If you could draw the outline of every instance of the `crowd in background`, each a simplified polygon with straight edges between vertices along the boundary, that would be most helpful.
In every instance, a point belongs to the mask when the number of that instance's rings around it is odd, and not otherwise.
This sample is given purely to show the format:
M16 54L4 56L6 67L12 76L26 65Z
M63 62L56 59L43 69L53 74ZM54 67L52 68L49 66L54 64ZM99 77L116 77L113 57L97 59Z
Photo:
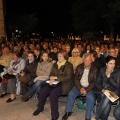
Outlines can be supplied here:
M16 94L22 95L21 99L22 103L27 101L36 93L39 101L37 110L32 114L35 116L39 114L40 112L44 110L44 106L47 96L50 96L51 112L52 120L56 120L59 118L58 105L58 100L59 96L64 95L68 95L66 109L65 114L61 120L67 120L72 113L72 106L76 97L82 95L86 96L87 108L85 118L87 120L91 120L91 113L93 109L95 100L94 99L96 98L94 94L98 92L101 96L100 101L101 106L100 106L92 119L97 120L100 118L103 120L107 120L110 111L111 103L108 99L104 98L103 94L105 90L109 90L115 93L119 96L120 94L120 50L120 42L115 43L107 41L101 41L98 40L94 41L48 41L32 43L14 42L5 43L5 42L1 43L0 50L0 79L2 91L1 92L1 99L8 94L6 93L10 93L10 98L5 102L10 103L16 99ZM114 112L116 119L120 120L120 105L118 105ZM10 80L5 84L2 82L6 75L9 75L8 79ZM57 81L58 83L57 87L50 87ZM102 105L106 100L106 106ZM46 83L47 80L50 83ZM108 85L110 87L104 87ZM104 83L103 79L106 81ZM99 110L102 108L102 111ZM100 93L97 91L101 91Z

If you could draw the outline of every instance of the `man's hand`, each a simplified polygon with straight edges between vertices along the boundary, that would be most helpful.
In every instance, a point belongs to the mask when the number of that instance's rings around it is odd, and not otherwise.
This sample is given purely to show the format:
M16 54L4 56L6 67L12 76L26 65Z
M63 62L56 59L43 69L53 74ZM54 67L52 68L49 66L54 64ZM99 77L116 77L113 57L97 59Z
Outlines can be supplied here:
M51 75L50 80L52 79L56 80L54 79L57 79L57 76L52 76Z
M86 95L87 93L87 92L83 87L82 89L81 87L80 92L82 95Z

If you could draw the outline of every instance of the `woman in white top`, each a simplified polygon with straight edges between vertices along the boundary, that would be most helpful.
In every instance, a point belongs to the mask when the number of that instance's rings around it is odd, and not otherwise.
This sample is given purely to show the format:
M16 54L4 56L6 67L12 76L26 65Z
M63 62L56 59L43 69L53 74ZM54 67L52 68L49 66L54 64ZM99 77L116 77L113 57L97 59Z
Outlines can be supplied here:
M16 99L16 94L15 96L16 92L16 88L17 76L20 72L20 71L24 69L25 65L25 61L22 59L21 58L21 54L20 53L16 51L15 53L15 50L12 54L13 60L12 60L8 69L7 72L8 75L13 75L13 78L9 78L8 83L9 84L2 84L2 93L0 97L2 98L6 95L8 94L6 93L10 93L11 94L9 99L6 101L7 103L11 102Z

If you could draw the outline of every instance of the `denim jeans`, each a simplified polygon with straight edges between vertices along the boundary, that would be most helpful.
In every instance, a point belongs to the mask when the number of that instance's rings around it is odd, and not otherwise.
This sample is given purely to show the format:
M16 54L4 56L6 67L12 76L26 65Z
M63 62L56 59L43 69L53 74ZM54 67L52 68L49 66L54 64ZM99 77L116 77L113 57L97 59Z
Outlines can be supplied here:
M86 95L86 109L87 107L86 112L85 118L90 119L91 119L91 114L94 107L95 96L93 91L89 91ZM72 110L72 105L73 105L76 98L77 97L81 95L79 90L74 86L68 94L67 104L66 107L65 112L71 112Z
M108 118L111 108L111 102L104 94L100 102L97 110L94 116L95 119L98 120L101 118L101 120L108 120Z
M117 120L120 120L120 105L119 105L115 108L114 112L114 115Z
M36 93L39 97L40 91L42 88L46 83L46 81L39 80L37 81L36 81L27 93L29 97L32 97L35 92L36 92Z

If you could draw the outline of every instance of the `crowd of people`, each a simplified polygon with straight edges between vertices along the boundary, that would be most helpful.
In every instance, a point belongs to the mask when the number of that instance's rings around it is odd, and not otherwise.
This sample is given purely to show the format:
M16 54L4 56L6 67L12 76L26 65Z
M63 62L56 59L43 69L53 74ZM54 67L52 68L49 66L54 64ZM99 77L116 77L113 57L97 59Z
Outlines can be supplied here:
M100 41L98 40L94 41L69 41L63 42L65 41L46 41L37 43L9 42L9 44L5 43L1 43L0 50L0 71L1 93L0 97L1 99L9 93L10 95L9 99L5 102L10 103L16 100L16 95L22 95L21 102L26 102L36 93L38 100L37 109L33 113L34 117L44 110L44 106L47 98L49 95L50 100L51 116L51 120L57 120L59 117L59 111L58 100L60 96L67 96L67 101L65 110L65 114L63 115L62 120L67 120L72 113L72 108L75 101L78 96L83 96L87 99L85 99L86 105L86 109L85 120L107 120L110 112L112 103L105 94L107 92L109 93L110 91L120 97L120 42L115 43L107 41ZM118 120L120 120L120 104L116 104L116 108L114 110L114 117ZM92 111L93 111L96 99L99 101L97 110L92 117Z

